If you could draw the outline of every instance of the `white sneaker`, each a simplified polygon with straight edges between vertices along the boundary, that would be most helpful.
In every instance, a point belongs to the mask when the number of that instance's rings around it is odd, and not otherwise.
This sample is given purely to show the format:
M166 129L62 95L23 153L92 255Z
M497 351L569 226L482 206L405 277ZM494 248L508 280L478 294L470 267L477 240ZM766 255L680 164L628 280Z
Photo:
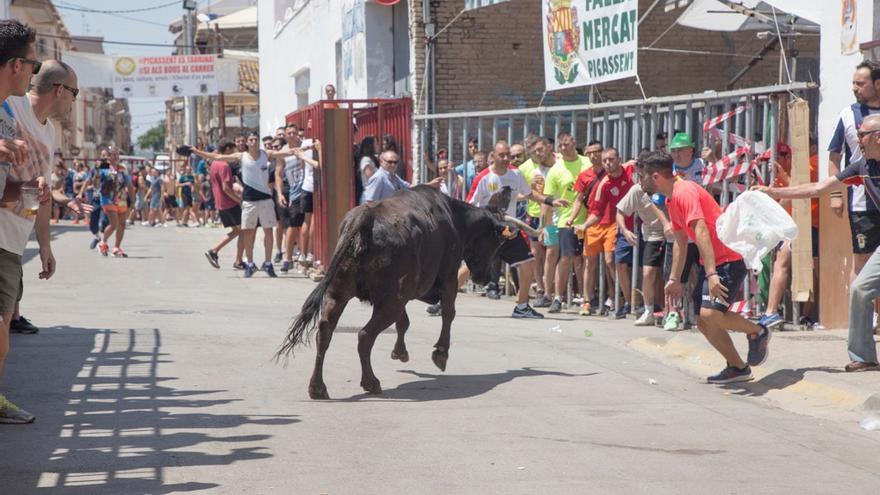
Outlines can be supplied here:
M639 318L635 321L634 326L654 326L654 318L653 313L649 310L645 310Z

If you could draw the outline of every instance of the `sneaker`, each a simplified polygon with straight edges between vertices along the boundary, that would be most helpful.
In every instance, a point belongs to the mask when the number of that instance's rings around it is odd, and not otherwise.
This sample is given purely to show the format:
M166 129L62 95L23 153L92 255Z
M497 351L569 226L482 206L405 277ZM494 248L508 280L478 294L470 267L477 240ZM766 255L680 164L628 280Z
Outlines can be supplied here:
M634 324L636 326L654 326L654 315L652 311L645 309L642 313L637 319Z
M512 315L513 318L541 319L545 317L540 313L533 309L530 305L526 304L522 309L518 304L514 309Z
M585 301L583 297L581 296L576 296L572 298L572 304L579 305L585 304L584 303Z
M561 310L561 301L558 299L554 298L554 299L550 305L548 311L550 313L559 313Z
M723 384L737 382L743 382L752 380L752 376L750 367L747 364L745 368L741 369L728 365L726 368L716 375L710 376L706 379L707 383L718 384Z
M593 308L590 302L584 302L581 307L581 309L579 313L579 315L584 316L588 316L593 314L594 312Z
M96 248L99 243L100 242L98 238L93 238L90 243L90 244L89 248L92 250Z
M279 270L283 273L288 273L290 268L291 262L286 260L284 261L283 261L282 265Z
M122 249L117 247L112 250L112 253L113 257L117 257L126 258L129 256Z
M550 307L552 300L545 295L541 294L536 298L535 303L532 307L539 308L545 308Z
M273 259L273 262L276 263L281 263L283 256L282 252L280 251L278 251Z
M10 322L10 331L14 333L27 334L35 334L39 332L39 328L34 325L28 320L23 316L20 315L19 318Z
M268 261L265 261L260 270L265 271L270 278L277 278L272 262Z
M614 311L614 301L612 298L608 297L605 302L605 308L606 306L608 312L610 312Z
M616 311L614 319L623 319L627 318L627 317L630 312L631 308L629 303L625 303Z
M257 271L257 268L255 264L251 263L247 263L244 267L244 277L247 278L251 278L253 274Z
M28 424L34 422L35 416L13 404L0 393L0 424Z
M759 324L762 328L762 332L758 334L752 334L748 336L749 342L749 348L747 361L750 366L759 366L766 361L768 354L768 344L771 337L771 331L766 327Z
M293 255L293 259L298 261L299 258L301 253L298 247L295 247L294 250Z
M493 283L487 284L486 297L493 300L499 300L501 296L498 285Z
M765 314L760 317L758 324L765 327L769 329L773 329L777 327L782 325L784 322L782 318L777 311L771 314Z
M441 306L439 303L435 304L434 304L427 306L426 311L428 315L432 316L436 316L440 315L441 311Z
M314 258L312 253L309 253L306 257L304 261L304 263L306 266L310 266L313 264Z
M219 269L220 267L218 254L212 250L208 250L208 251L204 253L206 257L209 262L214 268Z
M246 269L246 265L242 262L234 262L232 266L233 269L238 270L244 270Z
M664 330L671 331L677 331L681 321L681 317L677 311L671 311L666 317L665 321L663 326Z
M100 252L104 257L108 256L109 250L109 248L107 244L101 241L100 246Z

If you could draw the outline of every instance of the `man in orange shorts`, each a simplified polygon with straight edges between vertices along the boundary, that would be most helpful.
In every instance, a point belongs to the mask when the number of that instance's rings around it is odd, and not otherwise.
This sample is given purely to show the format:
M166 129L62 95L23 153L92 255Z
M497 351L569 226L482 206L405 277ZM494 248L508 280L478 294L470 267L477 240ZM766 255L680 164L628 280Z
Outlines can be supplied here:
M108 218L109 224L104 231L102 241L100 245L100 251L103 256L107 256L109 251L107 241L115 232L115 243L112 253L114 257L127 257L126 253L122 250L121 245L125 229L125 221L127 217L129 198L134 197L134 192L131 178L127 173L124 165L119 163L119 150L109 147L102 152L102 164L96 179L99 184L101 196L101 206Z
M590 213L584 225L587 233L584 249L584 256L595 257L603 253L607 274L616 273L625 303L616 309L615 318L620 319L625 318L630 311L630 297L631 293L630 266L632 262L632 250L624 238L618 234L616 222L617 205L633 185L632 170L623 168L617 149L608 146L602 153L602 163L606 173L596 187L595 195L590 203ZM614 294L613 276L609 276L609 294ZM631 215L626 221L628 229L633 230ZM626 247L629 247L629 259L626 258ZM616 259L616 250L621 252ZM621 249L616 249L621 243Z

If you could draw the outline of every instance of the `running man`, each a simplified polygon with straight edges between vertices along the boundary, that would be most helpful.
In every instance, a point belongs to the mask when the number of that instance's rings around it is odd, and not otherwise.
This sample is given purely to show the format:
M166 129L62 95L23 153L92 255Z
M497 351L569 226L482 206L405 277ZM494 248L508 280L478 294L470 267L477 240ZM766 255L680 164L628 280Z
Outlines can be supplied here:
M240 231L242 213L241 206L242 198L233 190L234 178L232 168L228 162L220 160L213 160L210 165L209 174L215 205L219 212L219 217L224 227L231 229L224 238L204 254L213 268L220 268L218 252L233 240L237 239L236 256L232 268L243 268L242 261L244 247ZM220 154L234 153L236 145L225 138L218 141L217 148Z
M707 382L719 384L752 380L751 366L758 366L766 360L770 333L766 328L753 323L736 312L729 312L730 300L737 295L747 274L747 270L741 256L723 244L717 237L716 222L722 211L709 193L695 182L678 178L673 174L673 158L664 152L647 152L639 161L643 172L640 176L642 187L648 195L658 192L667 196L667 206L675 238L671 274L665 288L667 299L674 301L682 298L682 275L683 263L689 238L696 244L702 265L699 269L705 273L701 291L694 290L694 305L699 308L698 327L710 343L727 360L727 366L719 373L707 378ZM746 333L749 339L749 350L746 362L742 360L731 339L728 330Z
M106 161L102 161L101 168L95 178L95 185L99 188L101 196L101 207L110 222L103 233L102 240L99 246L101 254L106 257L109 252L108 240L115 233L114 247L112 251L112 256L127 258L128 256L121 246L125 231L129 201L135 194L131 178L126 171L125 166L119 162L119 150L108 146L102 153L102 157L106 156Z

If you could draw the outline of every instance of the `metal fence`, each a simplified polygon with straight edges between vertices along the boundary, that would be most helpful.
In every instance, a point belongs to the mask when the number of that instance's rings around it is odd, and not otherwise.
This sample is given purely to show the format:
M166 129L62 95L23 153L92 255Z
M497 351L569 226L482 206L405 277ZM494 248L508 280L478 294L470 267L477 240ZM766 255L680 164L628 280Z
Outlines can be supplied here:
M656 134L664 132L671 138L676 132L688 132L694 139L696 157L709 141L709 133L721 142L721 156L727 156L747 147L747 161L768 149L770 164L775 158L777 140L787 132L785 103L793 98L803 98L811 105L811 129L816 130L818 102L817 84L797 82L790 84L727 91L591 104L488 111L417 115L412 118L420 131L419 177L421 181L429 180L431 172L425 159L441 148L447 149L449 164L467 162L467 142L476 137L480 151L491 149L493 143L503 139L510 143L521 142L526 135L533 134L554 138L564 131L570 134L581 144L595 140L618 149L622 158L636 158L642 149L654 150ZM759 177L765 181L773 181L776 168L763 166L758 173L737 175L721 179L712 186L723 207ZM751 300L751 288L747 280L744 288L743 301ZM639 270L633 267L633 287L635 291ZM633 259L638 260L638 245ZM599 275L600 285L605 276Z

